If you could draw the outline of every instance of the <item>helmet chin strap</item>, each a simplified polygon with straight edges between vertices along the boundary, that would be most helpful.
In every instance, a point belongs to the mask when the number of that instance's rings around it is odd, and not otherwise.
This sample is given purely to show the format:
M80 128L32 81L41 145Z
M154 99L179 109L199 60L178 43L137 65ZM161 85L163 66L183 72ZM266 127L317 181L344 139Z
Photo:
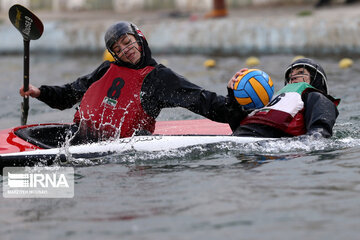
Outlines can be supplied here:
M138 44L140 48L141 49L137 49L140 53L141 54L140 59L138 63L135 65L141 66L145 60L145 54L144 43L141 36L139 34L137 30L137 27L132 24L131 23L131 27L134 33L135 38L138 43Z
M310 78L310 84L312 85L315 80L317 76L318 70L318 65L316 65L315 72L315 76L312 78Z

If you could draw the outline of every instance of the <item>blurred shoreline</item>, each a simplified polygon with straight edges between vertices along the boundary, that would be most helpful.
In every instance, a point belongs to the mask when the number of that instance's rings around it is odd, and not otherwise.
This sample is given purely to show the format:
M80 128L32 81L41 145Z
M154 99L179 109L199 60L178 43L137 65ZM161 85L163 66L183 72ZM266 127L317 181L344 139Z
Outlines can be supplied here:
M41 10L35 12L44 23L45 29L43 36L39 39L31 42L31 52L48 53L53 52L63 54L85 54L98 53L105 50L103 38L105 30L113 23L120 20L132 21L142 30L155 54L197 54L231 56L245 56L251 54L288 54L325 55L360 55L360 4L349 5L336 5L316 10L312 5L281 6L275 7L250 7L234 9L230 9L228 17L215 19L204 19L204 12L172 10L134 11L126 13L118 13L106 11L51 12ZM22 37L10 23L6 14L2 13L0 17L0 54L21 54L23 49Z

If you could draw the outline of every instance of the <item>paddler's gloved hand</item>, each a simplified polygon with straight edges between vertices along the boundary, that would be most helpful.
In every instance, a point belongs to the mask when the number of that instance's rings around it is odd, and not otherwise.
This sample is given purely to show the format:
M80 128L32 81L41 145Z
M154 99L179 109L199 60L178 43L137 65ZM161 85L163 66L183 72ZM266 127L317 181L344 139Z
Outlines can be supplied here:
M40 89L30 84L29 85L29 90L25 92L24 91L24 86L21 87L19 91L19 92L22 97L23 97L27 96L26 97L30 96L34 98L39 97L40 95Z

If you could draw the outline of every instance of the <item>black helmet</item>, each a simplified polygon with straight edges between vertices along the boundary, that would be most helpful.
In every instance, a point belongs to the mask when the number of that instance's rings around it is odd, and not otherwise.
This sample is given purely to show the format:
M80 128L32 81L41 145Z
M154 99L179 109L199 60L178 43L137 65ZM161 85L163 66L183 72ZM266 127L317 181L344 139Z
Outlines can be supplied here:
M132 23L124 21L121 21L116 23L109 27L105 34L104 41L105 39L105 44L108 51L109 51L116 61L121 62L117 55L112 51L112 47L117 41L120 37L126 34L131 34L135 36L137 43L138 41L141 48L142 50L143 48L143 40L144 36L136 25ZM144 51L142 51L142 56L144 55Z
M322 91L326 94L328 94L327 79L325 72L321 66L313 60L308 58L302 58L295 61L290 65L288 67L285 72L285 85L290 81L289 76L293 68L299 67L303 67L309 71L311 76L310 77L310 85L311 85L317 89Z

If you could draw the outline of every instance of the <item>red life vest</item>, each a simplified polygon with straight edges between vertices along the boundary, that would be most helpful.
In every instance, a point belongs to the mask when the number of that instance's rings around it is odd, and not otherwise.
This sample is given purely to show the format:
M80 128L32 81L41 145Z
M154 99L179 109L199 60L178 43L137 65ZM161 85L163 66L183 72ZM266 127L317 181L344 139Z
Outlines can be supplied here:
M112 137L117 138L131 137L137 131L142 130L146 130L153 133L155 128L155 119L151 117L143 110L140 97L142 84L145 77L155 68L150 66L136 70L111 64L110 67L103 77L91 85L84 95L79 108L74 117L74 122L79 125L80 135L101 140L107 139Z
M305 134L306 130L304 118L304 103L302 100L302 94L308 91L313 89L316 91L311 85L301 82L303 83L295 83L286 85L283 89L281 89L269 104L261 109L255 110L247 117L240 123L241 125L252 124L261 124L273 127L281 130L293 136L297 136Z

